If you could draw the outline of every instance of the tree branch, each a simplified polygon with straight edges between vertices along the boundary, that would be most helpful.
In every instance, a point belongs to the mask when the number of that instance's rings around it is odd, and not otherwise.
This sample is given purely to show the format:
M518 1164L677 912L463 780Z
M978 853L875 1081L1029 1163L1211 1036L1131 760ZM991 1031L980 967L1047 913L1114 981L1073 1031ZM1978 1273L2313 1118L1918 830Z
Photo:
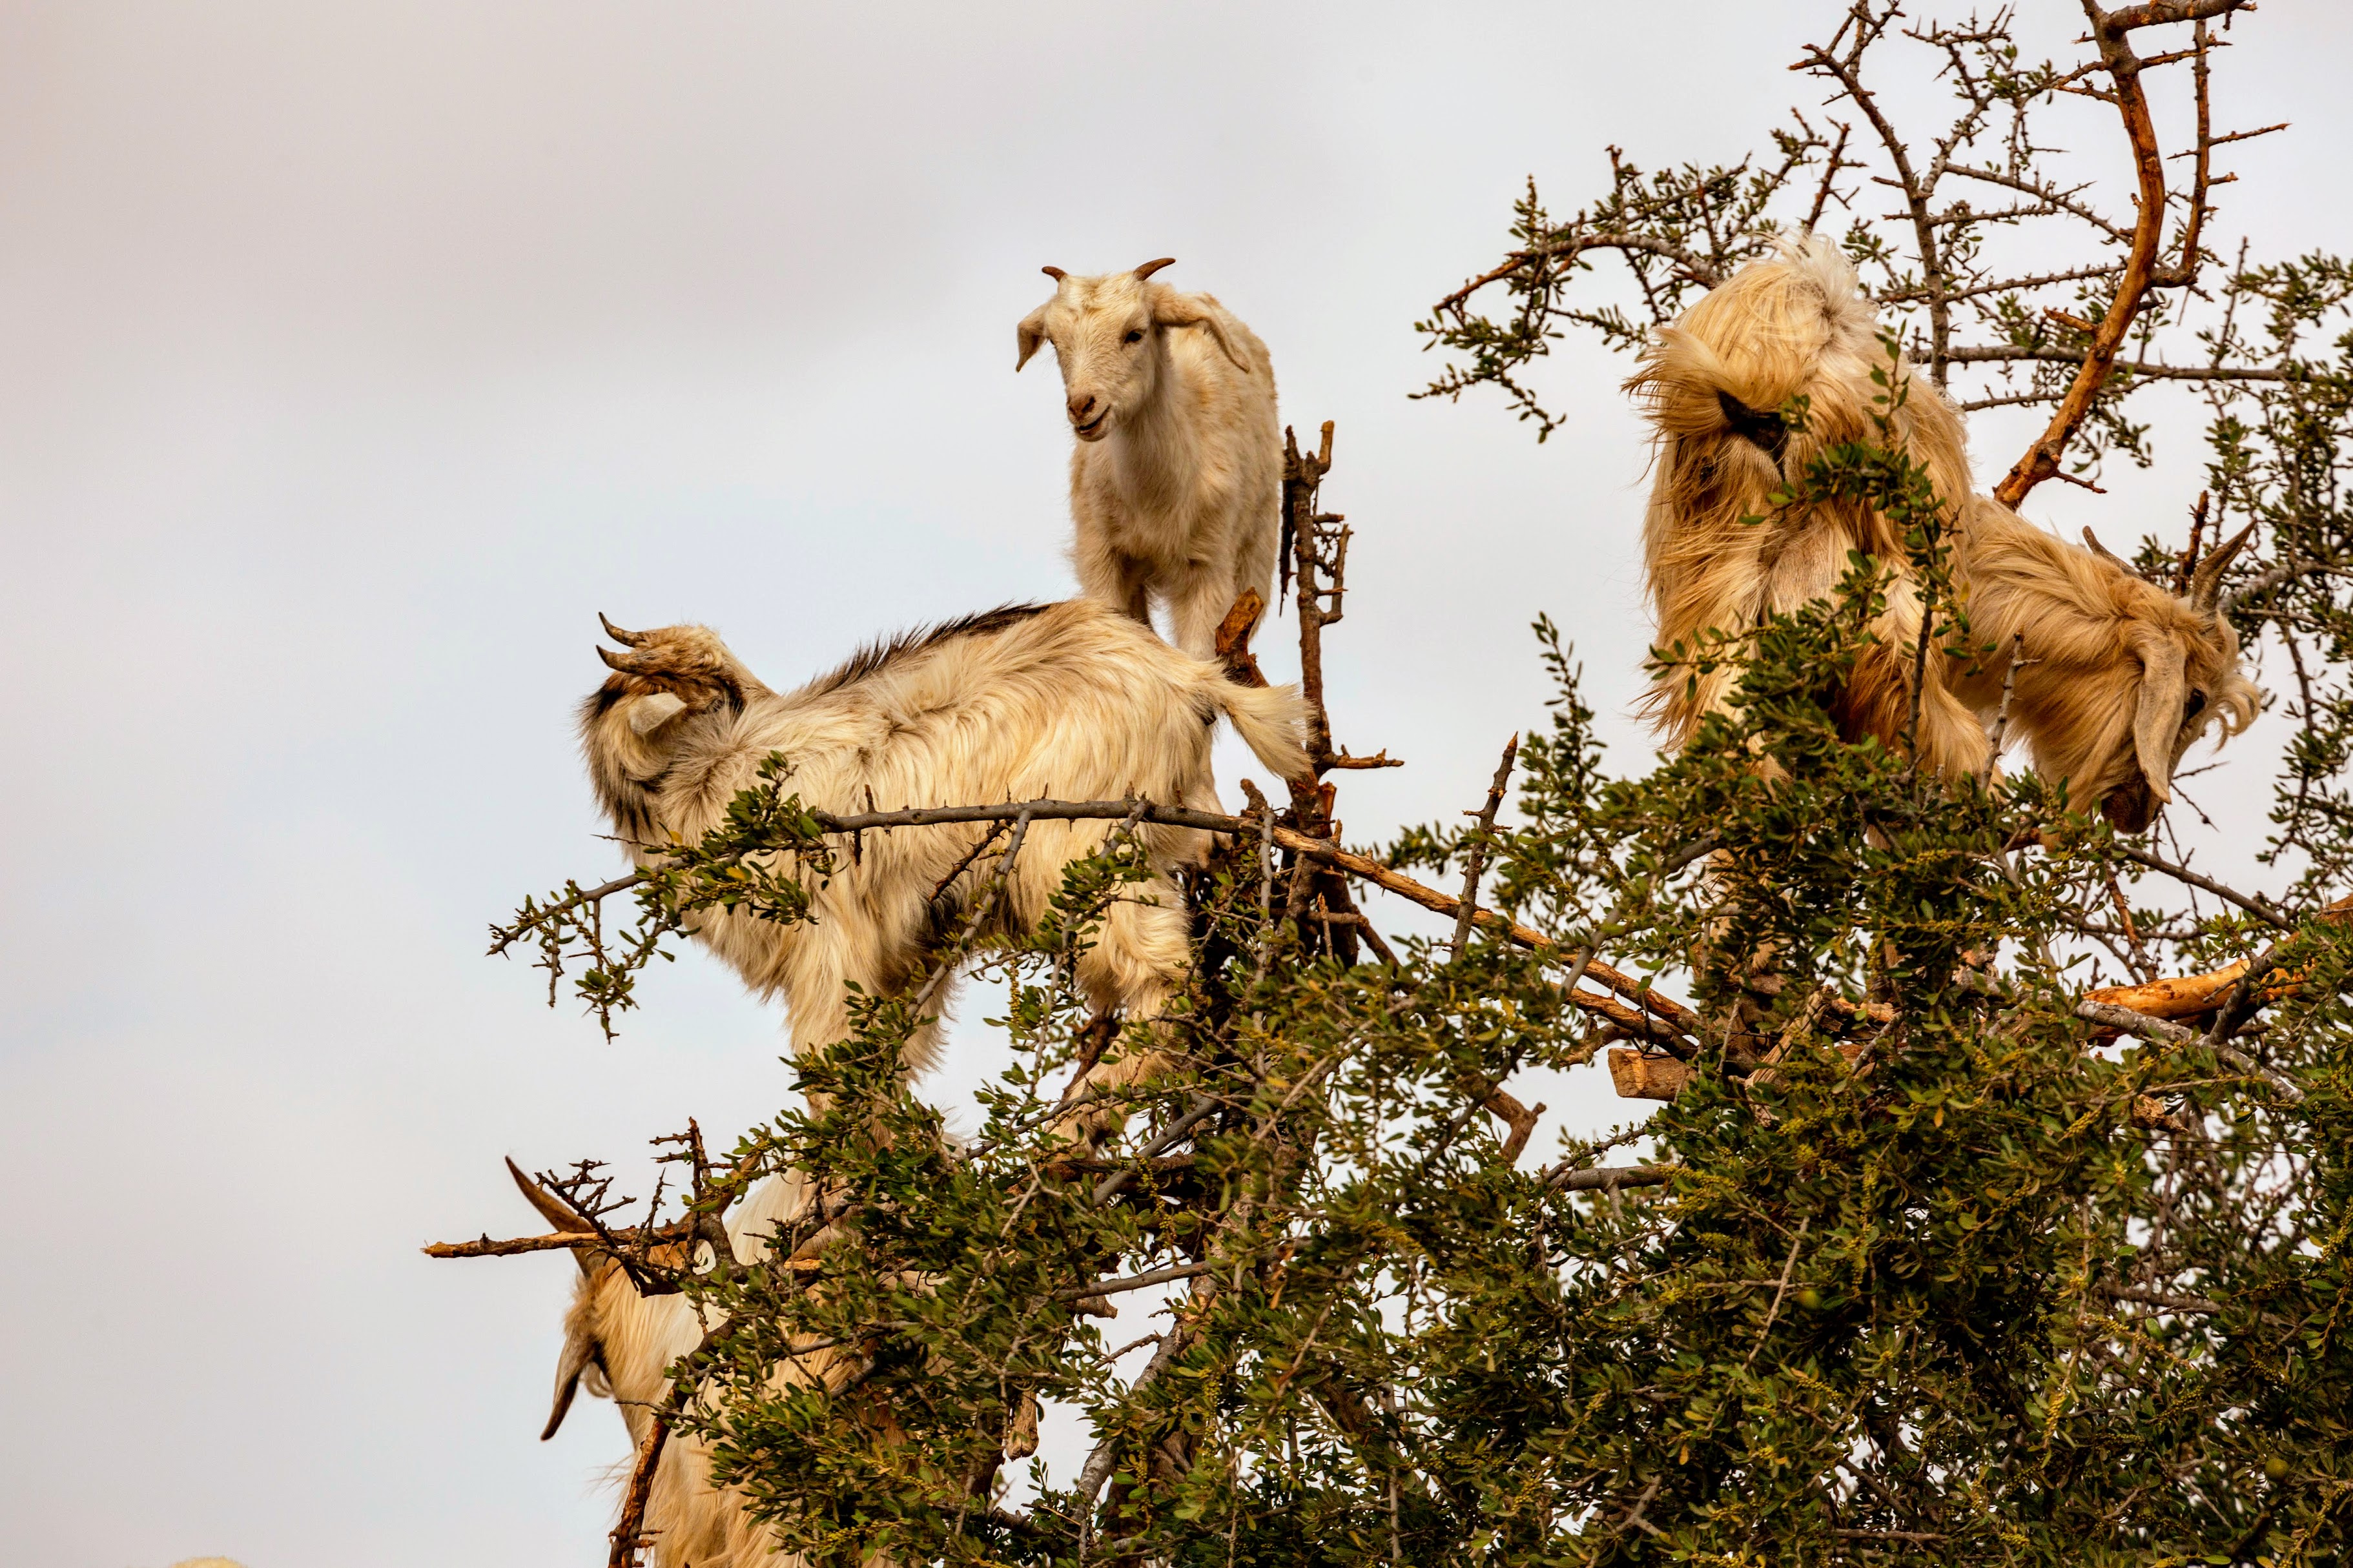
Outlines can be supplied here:
M2295 922L2272 907L2192 870L2126 845L2119 844L2115 847L2119 855L2137 863L2210 892L2280 930L2293 932L2296 928Z
M1604 230L1546 242L1510 253L1504 263L1470 280L1438 301L1432 312L1458 311L1470 297L1489 285L1504 279L1532 261L1545 267L1560 258L1573 259L1589 250L1613 250L1654 255L1672 262L1695 281L1711 289L1720 284L1724 278L1704 259L1684 248L1652 236L1626 231Z
M1627 1167L1604 1167L1566 1171L1546 1179L1546 1184L1555 1191L1580 1191L1607 1190L1666 1184L1683 1169L1679 1163Z
M1207 1262L1171 1267L1127 1277L1104 1280L1055 1291L1050 1299L1072 1300L1088 1299L1147 1288L1151 1286L1190 1279L1209 1274L1214 1267Z
M1473 925L1480 879L1483 872L1495 817L1504 796L1520 741L1515 732L1507 742L1482 809L1477 814L1477 828L1466 854L1464 883L1451 952L1451 962L1459 962L1464 954Z
M2130 47L2129 34L2137 27L2221 15L2242 8L2247 0L2160 0L2105 13L2094 0L2082 0L2102 65L2113 84L2113 94L2134 159L2138 187L2138 206L2128 253L2116 289L2082 362L2081 368L2045 429L1995 489L1995 497L2014 510L2037 485L2058 472L2065 446L2086 417L2111 374L2117 353L2157 275L2168 204L2163 163L2141 77L2143 63ZM2194 278L2198 256L2185 251L2177 276L2166 281L2184 286ZM2193 237L2203 215L2194 212L2188 222Z
M1133 800L1079 802L1043 799L995 805L924 807L859 814L808 813L821 830L828 835L910 826L1031 820L1134 819L1229 835L1260 833L1263 825L1254 817L1229 816ZM1272 844L1330 865L1442 915L1461 916L1463 901L1330 842L1275 823L1266 833ZM1590 959L1583 971L1639 1007L1641 1015L1685 1035L1695 1032L1698 1018L1690 1009L1598 959ZM1488 910L1476 909L1473 921L1533 951L1558 956L1564 950L1550 939ZM502 943L512 943L555 911L553 907L497 932ZM1579 1007L1623 1022L1605 1001L1579 989L1570 997ZM616 879L595 891L597 898L626 890L648 879L643 871Z
M2154 362L2116 360L2108 366L2111 372L2121 371L2144 379L2168 379L2209 382L2214 381L2281 382L2289 379L2289 373L2279 367L2250 366L2180 366ZM2084 364L2088 357L2085 351L2052 346L1999 345L1981 347L1956 347L1947 356L1956 363L1990 363L2035 362Z

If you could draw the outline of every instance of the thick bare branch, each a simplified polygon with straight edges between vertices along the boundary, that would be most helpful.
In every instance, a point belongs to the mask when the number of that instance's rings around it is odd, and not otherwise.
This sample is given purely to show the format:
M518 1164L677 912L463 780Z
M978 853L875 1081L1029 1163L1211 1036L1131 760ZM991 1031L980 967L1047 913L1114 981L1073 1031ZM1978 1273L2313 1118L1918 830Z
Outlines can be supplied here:
M1548 1179L1546 1184L1556 1190L1569 1191L1615 1190L1623 1188L1665 1184L1683 1170L1682 1166L1672 1163L1648 1166L1592 1168L1567 1171Z
M2134 160L2138 189L2138 206L2128 253L2112 297L2074 378L2046 428L1995 489L1996 498L2015 509L2037 485L2059 472L2065 446L2086 417L2111 374L2116 356L2158 273L2167 208L2164 163L2141 78L2143 64L2130 46L2129 34L2137 27L2223 15L2242 8L2246 0L2161 0L2105 13L2094 0L2083 0L2102 68L2108 76ZM2199 256L2186 247L2177 270L2165 280L2183 287L2194 279ZM2202 212L2193 212L2188 222L2191 238L2202 222ZM2204 163L2201 158L2200 196L2203 195Z

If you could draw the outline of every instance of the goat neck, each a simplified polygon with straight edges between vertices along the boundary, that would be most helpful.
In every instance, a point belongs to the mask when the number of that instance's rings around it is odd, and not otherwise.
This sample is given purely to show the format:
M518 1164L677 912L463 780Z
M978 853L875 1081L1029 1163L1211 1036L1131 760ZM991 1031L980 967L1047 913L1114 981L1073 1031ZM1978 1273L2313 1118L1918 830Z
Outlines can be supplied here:
M1129 410L1107 437L1105 445L1113 478L1122 495L1143 508L1159 511L1183 500L1192 489L1199 462L1199 437L1192 423L1181 415L1178 400L1189 393L1164 332L1155 332L1149 348L1155 359L1153 394Z

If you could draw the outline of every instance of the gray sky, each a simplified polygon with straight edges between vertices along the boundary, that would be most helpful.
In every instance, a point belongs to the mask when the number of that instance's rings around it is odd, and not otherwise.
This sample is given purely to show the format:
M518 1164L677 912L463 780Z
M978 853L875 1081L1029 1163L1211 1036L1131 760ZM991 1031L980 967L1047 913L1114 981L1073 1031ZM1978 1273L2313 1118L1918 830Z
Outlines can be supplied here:
M558 1259L430 1264L418 1243L530 1224L498 1164L604 1153L626 1163L690 1114L730 1132L786 1099L776 1023L699 956L659 973L618 1046L482 950L482 930L526 892L611 868L575 760L569 707L596 679L593 620L712 622L771 683L791 683L889 628L1066 589L1063 429L1050 363L1013 375L1013 321L1046 295L1040 263L1098 271L1173 253L1172 283L1214 290L1272 346L1287 419L1340 426L1327 501L1357 525L1348 620L1330 635L1340 738L1414 765L1343 781L1355 839L1474 804L1504 735L1542 717L1529 619L1546 610L1577 639L1625 768L1644 753L1625 712L1646 638L1636 554L1642 452L1611 361L1573 343L1546 375L1579 416L1542 449L1494 405L1408 403L1432 372L1409 322L1499 249L1509 201L1532 171L1564 208L1595 188L1609 142L1651 163L1741 150L1807 85L1780 68L1828 5L741 5L225 4L0 5L0 597L11 639L0 1017L0 1485L14 1559L67 1568L140 1568L222 1552L259 1568L597 1562L611 1507L596 1479L626 1447L610 1406L584 1405L555 1443L536 1444L572 1271ZM2332 6L2283 0L2252 20L2217 78L2231 123L2299 122L2240 157L2224 218L2272 250L2344 245L2344 24ZM2176 536L2195 456L2179 442L2120 496ZM1538 1089L1579 1126L1619 1118L1598 1070ZM970 1027L934 1091L953 1103L996 1066ZM2001 467L2018 443L1987 425L1979 453ZM2046 515L2138 519L2037 496Z

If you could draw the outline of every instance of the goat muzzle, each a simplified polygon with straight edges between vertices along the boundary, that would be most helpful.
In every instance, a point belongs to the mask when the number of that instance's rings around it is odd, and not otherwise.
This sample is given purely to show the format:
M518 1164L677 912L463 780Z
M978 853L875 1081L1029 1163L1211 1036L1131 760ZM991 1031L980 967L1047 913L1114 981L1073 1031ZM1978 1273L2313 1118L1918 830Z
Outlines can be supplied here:
M1076 434L1083 440L1095 440L1106 433L1110 409L1098 395L1088 395L1071 398L1067 406L1069 419Z
M2120 833L2136 835L2146 831L2155 822L2159 804L2146 780L2137 779L2109 793L2100 805L2101 815Z

